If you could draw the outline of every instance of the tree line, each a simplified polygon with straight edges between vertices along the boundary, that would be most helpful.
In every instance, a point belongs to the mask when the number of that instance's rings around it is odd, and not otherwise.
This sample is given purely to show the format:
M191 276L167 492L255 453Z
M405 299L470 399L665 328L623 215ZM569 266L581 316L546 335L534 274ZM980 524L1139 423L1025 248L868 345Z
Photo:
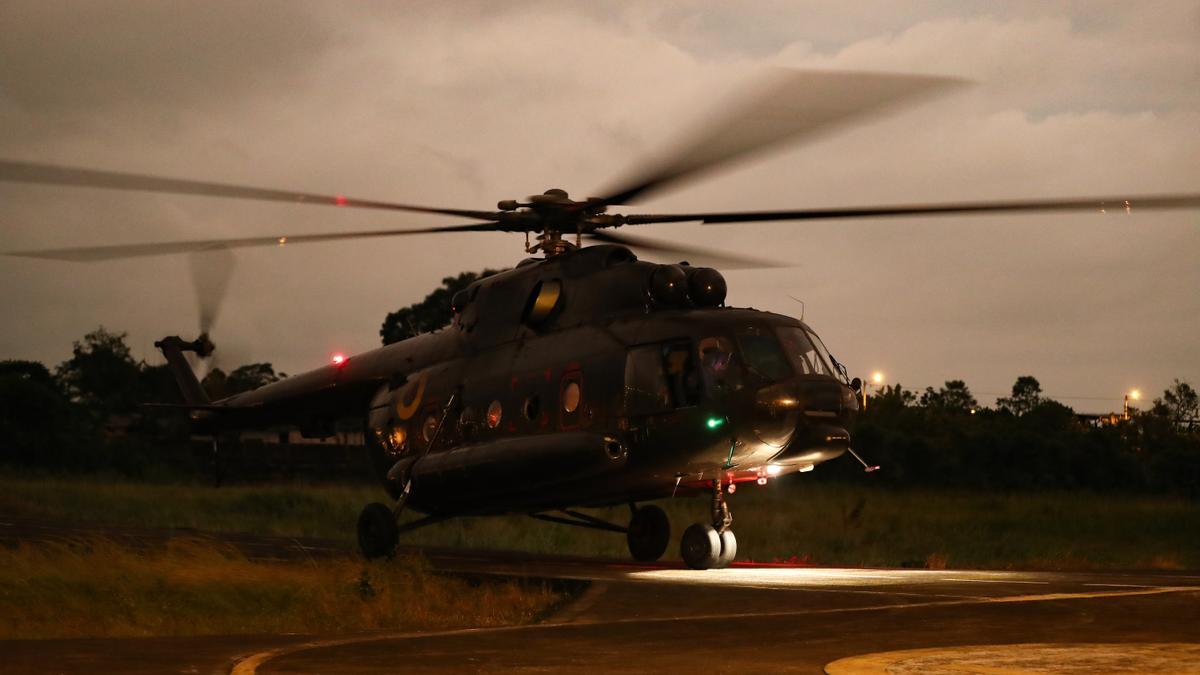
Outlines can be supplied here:
M1087 489L1099 491L1164 492L1200 497L1200 436L1197 393L1188 383L1176 380L1148 409L1106 422L1082 419L1071 408L1045 396L1035 377L1022 375L992 409L980 405L964 381L956 380L919 392L892 384L873 393L851 429L854 449L884 470L864 476L850 460L824 464L821 473L847 481L870 480L889 485L997 489ZM186 416L178 409L141 407L144 402L182 403L169 367L134 360L124 335L99 328L74 344L71 357L52 370L39 362L0 360L0 465L71 473L111 471L138 477L163 466L163 445L187 442L189 431ZM268 363L251 363L231 370L211 369L202 382L211 398L218 399L284 378ZM436 323L434 312L449 316L449 292L427 298L418 323L403 310L392 314L391 326L417 332ZM446 279L447 286L463 287L477 276L466 274Z
M164 444L187 442L189 429L184 410L143 407L148 402L174 404L183 403L176 380L166 365L152 365L133 358L124 333L115 333L100 327L74 343L71 357L52 370L40 362L18 360L0 361L0 465L70 473L112 471L136 477L163 470L172 459L163 452ZM201 384L213 400L259 387L287 375L276 373L270 363L253 363L237 367L228 373L219 368L209 369Z
M999 398L994 408L980 406L963 380L955 380L919 393L898 384L884 387L868 398L866 408L856 419L852 433L854 447L869 463L881 465L883 470L862 476L857 464L846 462L826 464L841 479L877 481L888 485L1016 490L1021 489L1050 489L1171 493L1200 498L1200 430L1196 427L1200 403L1196 391L1187 383L1176 379L1146 411L1132 410L1127 420L1121 413L1104 418L1077 415L1070 407L1046 397L1035 377L1022 375L1013 385L1010 396Z

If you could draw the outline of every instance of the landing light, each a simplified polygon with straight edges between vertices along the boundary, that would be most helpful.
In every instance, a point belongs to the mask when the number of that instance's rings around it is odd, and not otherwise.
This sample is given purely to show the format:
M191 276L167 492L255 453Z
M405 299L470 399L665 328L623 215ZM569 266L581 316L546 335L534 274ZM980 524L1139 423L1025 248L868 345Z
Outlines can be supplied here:
M781 465L775 464L771 464L766 467L766 471L769 476L777 476L782 472L783 468Z
M726 419L722 417L717 417L709 417L706 422L706 426L711 430L717 429L721 427L726 423Z

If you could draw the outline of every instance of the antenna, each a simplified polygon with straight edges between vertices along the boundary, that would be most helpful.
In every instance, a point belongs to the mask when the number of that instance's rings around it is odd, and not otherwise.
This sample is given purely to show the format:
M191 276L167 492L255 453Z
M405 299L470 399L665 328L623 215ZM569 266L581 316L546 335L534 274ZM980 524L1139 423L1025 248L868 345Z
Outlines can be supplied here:
M804 322L805 305L804 301L801 300L790 294L787 296L801 305L801 314L800 321Z

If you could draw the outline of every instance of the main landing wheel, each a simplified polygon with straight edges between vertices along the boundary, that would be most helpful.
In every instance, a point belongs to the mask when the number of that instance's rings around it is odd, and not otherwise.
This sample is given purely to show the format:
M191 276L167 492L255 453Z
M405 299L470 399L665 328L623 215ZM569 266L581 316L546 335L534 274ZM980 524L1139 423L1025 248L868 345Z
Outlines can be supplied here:
M627 531L627 540L630 553L635 560L641 562L652 562L658 560L665 553L670 541L670 524L667 515L660 507L653 505L645 505L634 510Z
M363 508L358 520L357 529L359 547L364 557L368 559L374 559L393 555L398 544L399 536L398 528L392 510L382 503L372 503Z

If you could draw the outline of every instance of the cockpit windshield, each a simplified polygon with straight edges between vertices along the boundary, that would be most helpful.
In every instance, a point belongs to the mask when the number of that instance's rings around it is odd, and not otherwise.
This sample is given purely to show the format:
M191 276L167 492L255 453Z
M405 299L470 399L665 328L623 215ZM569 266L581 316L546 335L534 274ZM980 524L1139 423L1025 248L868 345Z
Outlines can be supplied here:
M805 329L812 343L826 362L832 366L834 371L832 374L848 383L848 377L845 367L835 359L825 346L819 336L811 330Z
M736 338L746 368L771 382L779 381L791 376L792 371L776 337L767 329L754 326L748 326L738 331Z
M808 375L822 375L837 376L829 358L823 347L818 348L819 340L814 340L810 338L809 334L799 327L781 327L778 332L785 352L798 373Z

